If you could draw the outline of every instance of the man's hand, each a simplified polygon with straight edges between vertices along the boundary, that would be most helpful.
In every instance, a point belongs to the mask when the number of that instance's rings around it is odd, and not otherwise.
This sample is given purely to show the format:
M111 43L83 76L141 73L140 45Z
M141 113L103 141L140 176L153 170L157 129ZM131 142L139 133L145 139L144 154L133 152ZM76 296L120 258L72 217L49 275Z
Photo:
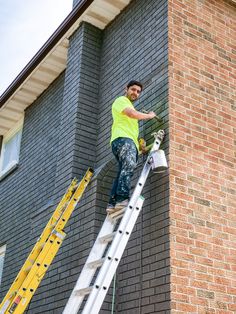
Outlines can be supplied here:
M146 154L147 152L146 145L146 141L142 138L140 138L139 141L139 151L143 152L142 153L142 154Z
M159 122L163 122L163 120L152 111L149 113L147 113L149 112L143 109L142 112L146 113L147 115L152 114L154 114L154 116L152 115L150 119L154 118Z
M156 116L155 112L152 111L148 113L150 119L157 117Z

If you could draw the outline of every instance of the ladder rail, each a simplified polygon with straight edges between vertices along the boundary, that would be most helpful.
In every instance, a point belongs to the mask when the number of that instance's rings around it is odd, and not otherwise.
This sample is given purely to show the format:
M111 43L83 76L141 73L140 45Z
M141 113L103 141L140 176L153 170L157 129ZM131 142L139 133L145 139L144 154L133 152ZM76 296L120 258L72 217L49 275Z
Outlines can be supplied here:
M45 250L42 251L39 256L36 260L36 262L31 269L26 279L20 288L17 292L16 297L20 300L15 309L13 313L18 314L24 313L25 310L42 280L59 249L62 243L62 238L58 238L58 236L51 234L45 246ZM13 302L10 308L6 313L12 313L10 309L15 307L14 302Z
M69 314L77 313L81 304L82 304L85 295L78 295L77 291L88 288L94 276L96 269L88 269L87 265L98 259L102 258L102 257L107 246L107 243L101 243L100 239L114 231L115 225L107 216L106 219L99 233L91 251L89 255L78 279L68 301L64 309L63 313L71 313Z
M67 207L62 213L56 224L55 229L56 230L60 231L63 230L73 211L76 205L80 200L82 198L83 192L87 186L90 180L93 173L92 169L90 168L89 168L86 173L83 180L82 180L72 196Z
M127 208L126 212L127 211L132 211L133 215L128 218L130 218L127 222L124 229L119 228L119 232L115 236L104 263L101 268L92 290L91 294L90 294L83 310L81 314L95 314L99 313L99 311L106 295L114 275L118 266L131 234L143 205L144 199L141 195L135 206L131 209ZM122 220L126 220L125 215Z
M120 223L118 230L119 231L116 235L113 241L114 241L109 249L109 254L113 256L117 250L117 248L119 245L124 232L129 232L127 229L130 224L131 224L130 221L133 221L137 219L138 215L136 216L135 208L138 208L143 205L140 202L140 196L142 192L145 183L149 174L151 167L150 159L151 157L151 153L156 150L158 150L161 143L161 139L158 139L154 144L152 148L149 156L146 161L141 173L130 200L124 215ZM123 231L123 230L127 230L128 231ZM102 270L99 271L102 272Z

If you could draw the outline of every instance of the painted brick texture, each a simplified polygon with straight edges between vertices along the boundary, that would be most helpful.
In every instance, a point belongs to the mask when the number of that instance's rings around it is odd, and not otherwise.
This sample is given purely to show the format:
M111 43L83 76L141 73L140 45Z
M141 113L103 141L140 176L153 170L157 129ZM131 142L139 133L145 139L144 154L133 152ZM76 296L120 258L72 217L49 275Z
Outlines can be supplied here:
M171 313L202 313L231 314L236 312L236 221L235 217L236 199L235 171L236 154L235 138L236 130L236 95L235 91L236 81L236 6L229 1L202 1L198 0L190 1L176 1L170 0L168 11L169 45L169 91L170 147L170 213L171 225L170 229L171 239L170 249L171 259Z

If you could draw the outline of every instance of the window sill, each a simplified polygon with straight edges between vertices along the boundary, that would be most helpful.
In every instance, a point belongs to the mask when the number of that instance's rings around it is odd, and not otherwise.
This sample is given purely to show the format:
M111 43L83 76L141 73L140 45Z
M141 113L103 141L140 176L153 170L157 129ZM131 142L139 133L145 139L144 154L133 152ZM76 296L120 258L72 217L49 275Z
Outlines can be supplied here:
M2 173L0 173L0 181L1 181L10 174L16 169L17 169L19 165L18 163L14 163L16 164L12 165L9 169Z

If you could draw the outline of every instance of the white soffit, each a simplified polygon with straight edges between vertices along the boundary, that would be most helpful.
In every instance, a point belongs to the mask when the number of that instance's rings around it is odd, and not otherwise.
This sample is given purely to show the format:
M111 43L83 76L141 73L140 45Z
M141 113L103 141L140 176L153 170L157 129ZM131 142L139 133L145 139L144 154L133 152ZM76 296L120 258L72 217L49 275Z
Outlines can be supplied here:
M101 29L104 29L108 23L109 23L129 4L131 0L94 0L87 10L82 14L44 58L37 67L34 68L24 81L8 99L0 109L0 136L5 134L24 116L24 110L36 100L43 91L47 89L50 84L59 76L59 74L65 70L67 62L67 52L69 44L69 38L78 27L83 20Z

